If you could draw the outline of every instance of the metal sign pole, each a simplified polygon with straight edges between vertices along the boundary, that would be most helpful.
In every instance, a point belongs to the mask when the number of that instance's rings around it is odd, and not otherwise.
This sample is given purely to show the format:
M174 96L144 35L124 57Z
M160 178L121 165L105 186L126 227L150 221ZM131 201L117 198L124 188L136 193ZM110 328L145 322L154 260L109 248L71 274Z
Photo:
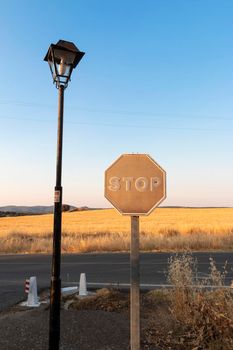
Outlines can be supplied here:
M166 198L166 172L147 154L122 154L105 172L105 196L116 209L122 214L131 216L131 242L130 265L130 280L131 284L130 295L130 334L131 350L140 350L140 297L139 256L139 215L147 215Z
M64 101L64 87L60 85L59 89L58 108L58 130L57 153L56 180L55 192L54 197L54 220L53 243L52 268L51 280L50 297L50 310L49 333L49 350L59 350L60 336L60 310L61 288L60 268L61 262L61 238L62 216L62 188L61 184L62 170L62 156L63 134L63 123Z
M139 216L131 216L131 241L130 264L131 289L130 298L130 332L131 350L140 350L140 289L139 256Z

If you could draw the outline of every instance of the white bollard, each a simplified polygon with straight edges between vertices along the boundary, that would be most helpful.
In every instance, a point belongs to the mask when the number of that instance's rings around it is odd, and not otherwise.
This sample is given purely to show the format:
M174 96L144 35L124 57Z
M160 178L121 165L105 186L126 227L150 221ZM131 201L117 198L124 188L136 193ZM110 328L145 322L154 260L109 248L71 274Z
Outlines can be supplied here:
M26 306L33 307L38 307L40 304L39 300L38 302L37 287L37 280L35 276L31 277L30 276L29 283L28 297L27 299Z
M82 296L86 296L88 295L86 281L86 275L85 273L81 273L80 276L79 291L79 295Z

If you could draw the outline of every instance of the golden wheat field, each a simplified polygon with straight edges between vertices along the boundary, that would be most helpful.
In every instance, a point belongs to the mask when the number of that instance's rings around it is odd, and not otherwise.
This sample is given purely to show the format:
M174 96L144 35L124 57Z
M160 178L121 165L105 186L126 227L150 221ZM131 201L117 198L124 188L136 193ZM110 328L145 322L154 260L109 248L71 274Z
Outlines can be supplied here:
M168 250L172 251L179 250L198 250L233 249L233 208L161 208L157 208L149 217L140 217L140 242L141 250L145 251ZM63 213L62 245L62 252L83 252L106 251L125 251L129 250L130 244L130 217L126 216L122 216L114 209L107 209L103 210L94 210L78 212L67 212ZM5 253L14 252L50 252L52 245L53 214L44 215L9 217L0 218L0 251Z

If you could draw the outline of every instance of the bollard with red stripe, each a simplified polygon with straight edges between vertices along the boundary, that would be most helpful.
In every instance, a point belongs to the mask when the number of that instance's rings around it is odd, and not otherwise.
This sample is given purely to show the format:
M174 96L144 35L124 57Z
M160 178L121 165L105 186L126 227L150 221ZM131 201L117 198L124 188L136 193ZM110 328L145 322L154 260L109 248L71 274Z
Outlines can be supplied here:
M27 301L20 304L23 306L32 307L39 307L40 304L37 292L37 281L36 276L33 276L25 280L25 292L27 295Z
M30 283L30 279L26 279L25 282L25 293L29 294L27 293L29 293Z

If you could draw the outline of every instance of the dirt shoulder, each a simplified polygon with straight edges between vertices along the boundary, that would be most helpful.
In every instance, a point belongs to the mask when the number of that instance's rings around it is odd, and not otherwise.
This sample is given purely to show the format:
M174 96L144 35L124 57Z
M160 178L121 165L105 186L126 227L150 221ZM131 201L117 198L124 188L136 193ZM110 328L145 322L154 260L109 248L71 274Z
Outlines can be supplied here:
M77 350L75 349L91 350L95 349L97 350L108 349L121 350L128 349L129 339L129 321L127 316L117 313L108 312L97 310L84 310L80 311L72 310L61 310L61 350ZM13 312L0 316L0 327L2 336L0 338L0 349L15 350L24 350L28 349L33 350L37 350L48 349L48 328L49 312L47 308L43 306L38 309L20 312L21 311Z
M183 283L172 290L155 290L140 294L141 350L233 350L233 338L232 334L233 324L232 312L233 302L233 293L229 290L220 288L212 291L189 287ZM102 289L86 297L81 297L76 294L72 296L63 297L61 305L61 327L60 350L130 350L129 294L116 290ZM30 309L20 306L16 306L7 311L0 313L0 327L1 331L0 344L0 349L13 350L39 350L48 349L49 317L49 307L48 302L35 309Z
M130 348L129 295L118 291L104 289L95 294L81 299L76 296L72 296L63 298L61 312L61 350L74 350L78 349L83 350L126 350ZM49 308L48 304L43 304L38 308L30 309L20 306L16 306L4 312L0 313L0 327L2 336L0 338L0 349L15 350L37 350L48 349L49 317ZM149 331L149 327L151 308L151 304L144 300L142 295L141 330L142 343L141 349L159 349L161 348L149 343L145 340L153 335L153 331ZM153 315L155 310L153 308Z

